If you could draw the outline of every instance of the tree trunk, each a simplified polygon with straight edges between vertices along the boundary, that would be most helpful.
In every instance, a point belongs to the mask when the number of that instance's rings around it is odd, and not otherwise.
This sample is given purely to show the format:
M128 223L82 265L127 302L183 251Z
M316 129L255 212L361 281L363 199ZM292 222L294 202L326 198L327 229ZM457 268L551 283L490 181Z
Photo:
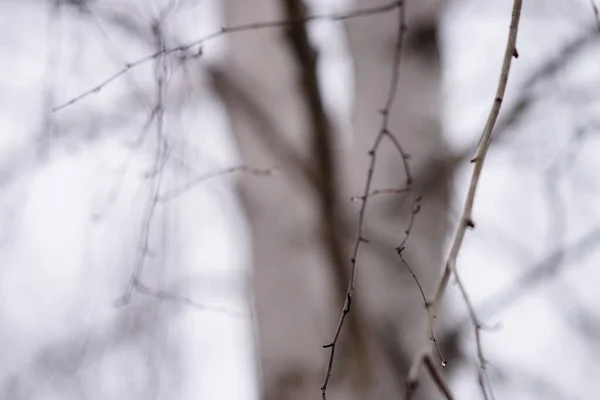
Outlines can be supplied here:
M252 167L280 166L282 174L259 180L251 174L242 177L240 187L252 228L255 295L264 396L268 399L304 399L317 397L324 378L329 351L321 347L330 341L341 312L351 264L352 245L356 239L359 202L350 202L351 196L363 193L370 158L366 155L381 128L381 114L391 82L399 22L397 9L385 13L346 20L347 37L354 64L355 91L352 122L353 146L344 146L329 115L327 138L314 123L315 103L306 100L306 66L295 57L291 28L260 29L229 37L229 59L213 74L216 89L226 100L245 164ZM356 298L341 337L342 351L336 354L332 382L328 394L333 398L398 398L404 391L404 381L413 351L421 343L426 315L425 304L414 280L394 250L403 241L415 204L417 192L422 193L421 212L417 215L403 255L427 294L441 268L443 244L447 229L448 192L445 183L425 193L418 179L446 149L440 133L440 70L436 32L439 0L408 2L408 30L404 39L399 86L390 113L389 129L407 151L414 182L411 194L370 197L365 218L365 239L357 258ZM257 1L229 0L223 3L227 27L248 22L289 19L290 1L263 0ZM405 187L404 162L389 140L378 149L372 189ZM384 4L379 1L363 1L355 7L366 8ZM426 384L419 392L426 397L430 391ZM322 146L329 146L325 155Z

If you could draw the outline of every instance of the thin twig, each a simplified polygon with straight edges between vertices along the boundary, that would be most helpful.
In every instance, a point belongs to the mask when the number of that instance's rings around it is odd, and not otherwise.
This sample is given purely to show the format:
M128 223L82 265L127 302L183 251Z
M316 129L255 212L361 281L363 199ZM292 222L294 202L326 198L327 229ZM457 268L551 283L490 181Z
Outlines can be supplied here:
M535 286L555 276L560 270L561 266L566 263L582 262L585 257L590 255L591 252L600 248L600 228L594 228L589 232L574 243L568 246L557 249L545 259L531 267L526 268L526 271L523 273L511 283L482 303L481 308L485 315L492 316L500 313L525 294L530 293Z
M417 197L413 206L413 210L410 216L408 227L405 232L405 236L402 242L395 249L402 263L412 276L416 283L424 302L425 308L428 314L430 313L429 306L427 299L422 286L416 274L404 257L404 251L410 235L410 233L414 224L415 218L421 208L420 201L420 197ZM442 366L445 367L447 363L441 351L441 349L433 332L432 333L430 339L434 345Z
M319 232L324 249L329 257L335 277L336 291L340 294L346 293L345 284L350 280L346 264L343 244L339 230L337 184L338 179L334 154L334 139L333 130L322 97L317 68L318 52L310 41L306 23L289 25L286 30L287 43L297 65L297 77L299 93L306 107L307 119L310 130L311 160L315 170L319 172L316 197L319 207ZM352 337L353 354L356 358L356 364L361 370L354 381L356 388L360 388L360 382L368 381L368 360L367 341L364 336L363 322L362 314L358 310L347 329ZM292 21L307 21L307 8L302 0L282 0L287 20ZM329 374L321 390L323 399L325 399ZM330 355L335 353L333 346ZM333 358L329 364L333 367Z
M485 127L482 133L479 146L475 157L472 161L474 165L467 196L459 223L444 270L435 286L431 297L429 318L423 341L424 345L414 358L407 379L407 387L416 387L418 380L419 366L430 361L429 357L431 350L429 342L435 323L438 309L448 284L450 276L454 273L456 277L456 261L467 230L475 227L472 217L472 211L476 192L487 152L491 142L495 124L500 111L506 89L512 58L518 56L516 49L516 42L522 6L522 0L514 0L510 27L502 66L495 98ZM461 282L458 287L466 301L469 312L476 327L478 323L474 317L475 313ZM482 354L480 343L478 340L478 354ZM479 329L475 329L478 335Z
M164 103L166 92L167 67L164 57L159 57L156 62L155 73L157 85L157 96L156 105L153 112L156 120L156 150L154 166L150 177L153 183L150 200L144 217L142 231L142 242L136 262L126 287L124 295L115 301L115 305L119 307L129 304L133 291L139 288L141 276L149 250L149 246L151 227L155 214L162 184L163 176L163 172L168 156L168 147L166 141L164 129L165 125L164 116ZM160 24L157 20L153 27L153 31L158 49L164 49L164 40Z
M421 208L420 202L422 197L416 197L414 200L413 207L412 211L409 217L409 221L404 233L406 234L403 239L399 245L395 249L398 253L402 253L406 247L408 241L415 221L416 215L420 212Z
M558 248L547 257L535 265L524 268L524 272L503 288L482 302L478 307L483 315L489 318L496 316L504 311L521 298L527 294L531 294L536 285L540 285L558 274L563 264L581 262L595 250L600 249L600 228L594 228L589 232L574 243L564 247ZM463 331L470 321L470 317L466 317L455 324L445 333L449 336L458 335Z
M415 218L421 208L420 202L422 198L419 196L414 199L413 209L410 215L408 226L405 231L405 235L402 241L395 249L402 263L411 274L417 285L424 301L425 308L429 317L429 304L426 299L422 286L415 273L409 265L403 255L403 252L409 239L415 220ZM405 151L393 133L386 129L384 132L385 136L389 138L401 156L406 174L406 184L408 189L412 191L412 184L413 182L409 167L408 161L410 157ZM435 335L432 330L430 338L433 344L443 367L445 367L447 363L442 353Z
M465 303L467 306L467 310L473 329L475 335L476 351L479 364L478 380L485 400L489 400L485 384L486 380L489 382L487 378L487 369L486 371L487 361L484 356L481 335L481 331L483 327L476 313L473 305L459 276L458 271L454 269L453 273L461 294ZM490 391L491 393L491 385L489 385Z
M240 318L247 318L250 316L240 312L232 310L228 308L219 306L201 304L196 302L189 298L184 296L176 295L170 293L159 289L149 287L138 280L134 281L134 290L139 294L156 298L161 300L170 301L177 303L182 303L199 311L223 314L231 317Z
M177 188L169 191L159 196L158 200L162 203L165 203L173 200L187 192L195 187L199 184L211 179L238 172L245 172L251 175L260 176L272 176L278 169L277 167L267 168L267 169L251 167L242 165L228 168L215 172L208 173L194 178Z
M400 6L401 1L394 1L387 4L375 7L356 10L347 13L310 15L298 20L284 20L249 23L226 27L222 26L219 30L184 45L177 46L172 48L165 48L153 53L142 57L130 63L126 63L124 68L116 72L98 84L65 102L53 108L53 112L59 111L93 94L99 93L103 88L131 70L140 66L161 56L176 53L184 53L195 47L199 48L194 52L196 55L201 54L203 44L207 42L227 34L263 29L288 27L294 25L323 20L327 20L340 22L349 19L378 14L390 11Z
M405 194L412 189L408 187L402 188L395 188L379 189L371 191L366 197L372 197L380 195L392 195ZM365 196L352 196L350 201L355 202L364 200Z
M413 179L408 161L410 158L409 154L405 151L401 144L394 134L388 129L386 120L386 126L382 130L382 134L388 138L392 143L398 152L400 154L405 172L405 177L406 185L409 189L413 183ZM393 99L388 99L388 103L385 108L383 114L385 111L385 118L386 118L393 103ZM396 81L398 80L398 76L392 79ZM394 83L394 87L397 86L397 82ZM399 64L399 57L397 61Z
M598 41L600 30L594 28L586 31L563 46L547 60L539 65L529 76L520 87L513 103L505 112L496 125L494 135L495 144L507 140L509 132L523 119L536 103L536 94L535 88L545 81L551 78L571 64L581 52ZM462 164L472 158L472 154L478 149L477 143L473 143L458 154L452 155L441 162L435 159L432 164L422 169L423 175L414 178L423 188L423 195L435 189Z
M331 377L337 344L347 316L351 309L354 294L358 252L361 244L368 241L363 235L365 213L370 193L376 162L377 151L384 137L388 137L395 145L402 156L405 167L407 188L412 184L412 178L407 162L408 158L399 143L388 130L390 112L394 102L398 86L403 39L407 29L405 5L402 1L395 4L399 7L399 16L398 31L390 82L389 89L383 108L380 112L382 117L381 127L368 154L370 161L363 195L359 198L361 202L358 218L358 233L355 240L351 259L351 268L350 277L344 303L341 314L332 339L329 343L322 347L330 349L326 372L323 384L321 388L322 399L325 400L328 386Z
M401 247L396 249L398 255L402 263L409 272L415 281L420 293L427 311L429 314L429 305L423 288L416 274L404 257L403 251L405 247ZM442 353L436 337L432 334L430 338L436 350L438 356L441 361L442 368L446 366L447 362Z
M433 379L436 385L444 395L447 400L454 400L454 396L452 394L449 386L441 372L437 366L434 362L430 354L425 355L424 363L426 368Z

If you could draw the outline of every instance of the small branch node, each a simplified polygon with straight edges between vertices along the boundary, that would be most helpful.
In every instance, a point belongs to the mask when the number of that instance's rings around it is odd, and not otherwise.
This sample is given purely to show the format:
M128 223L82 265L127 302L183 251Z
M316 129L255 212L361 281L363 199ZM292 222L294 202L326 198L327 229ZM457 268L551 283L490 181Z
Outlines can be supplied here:
M465 224L467 228L473 229L475 228L475 224L473 220L470 218L466 218L465 220Z

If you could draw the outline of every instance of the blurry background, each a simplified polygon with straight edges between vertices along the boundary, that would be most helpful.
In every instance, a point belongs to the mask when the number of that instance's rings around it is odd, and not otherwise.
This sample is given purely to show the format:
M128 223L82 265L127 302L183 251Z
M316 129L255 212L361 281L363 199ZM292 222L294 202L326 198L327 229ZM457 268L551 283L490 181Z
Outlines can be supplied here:
M475 149L494 97L509 26L512 0L408 0L404 10L398 2L326 0L105 0L5 0L0 3L0 82L0 399L319 399L330 351L321 347L331 341L341 312L354 256L357 268L355 296L336 351L328 399L403 399L409 365L421 345L427 310L413 273L427 296L441 271L464 201ZM456 265L484 328L483 349L487 362L486 394L482 394L473 328L456 284L450 283L434 334L445 366L443 372L456 398L539 399L594 399L600 385L597 379L600 330L598 278L600 208L596 205L600 168L598 164L600 32L597 8L591 0L525 0L508 90L474 205L475 230L469 231ZM444 399L423 369L416 399ZM372 157L376 161L362 226L358 221ZM408 29L399 36L403 11ZM353 254L360 228L359 251Z

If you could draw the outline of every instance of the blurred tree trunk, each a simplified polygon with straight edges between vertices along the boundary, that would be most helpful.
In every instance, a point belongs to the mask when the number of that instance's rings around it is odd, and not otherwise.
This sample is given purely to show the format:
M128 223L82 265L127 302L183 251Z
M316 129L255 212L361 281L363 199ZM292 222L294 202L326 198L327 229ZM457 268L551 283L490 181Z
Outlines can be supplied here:
M398 27L398 9L386 13L346 21L347 37L354 64L355 93L352 125L354 134L352 148L343 145L331 122L320 134L314 124L315 104L306 100L302 66L293 56L289 29L267 29L229 36L229 58L214 74L215 88L226 100L245 164L254 167L280 166L282 173L260 181L251 175L242 176L240 189L251 221L253 240L254 284L264 397L268 399L317 399L324 375L329 352L321 347L330 340L340 313L349 276L351 251L356 234L357 204L348 199L363 192L369 161L367 154L380 128L382 109L389 89ZM413 351L421 342L426 310L416 284L393 250L404 238L414 203L409 195L370 198L365 224L367 240L358 257L357 293L348 323L344 327L341 352L336 353L333 379L328 392L331 398L352 398L397 399L404 390L404 381ZM440 132L440 71L437 42L438 0L408 1L408 26L402 58L399 89L390 116L390 129L409 153L413 177L419 177L446 150ZM427 293L442 265L443 245L448 225L445 217L448 206L447 184L443 183L425 194L404 255ZM223 2L226 27L247 22L285 19L290 0L230 0ZM378 153L373 189L405 186L404 163L389 141L383 144ZM368 0L355 5L358 9L382 5L383 1ZM419 390L424 398L431 397L429 384ZM423 191L416 180L416 191Z

